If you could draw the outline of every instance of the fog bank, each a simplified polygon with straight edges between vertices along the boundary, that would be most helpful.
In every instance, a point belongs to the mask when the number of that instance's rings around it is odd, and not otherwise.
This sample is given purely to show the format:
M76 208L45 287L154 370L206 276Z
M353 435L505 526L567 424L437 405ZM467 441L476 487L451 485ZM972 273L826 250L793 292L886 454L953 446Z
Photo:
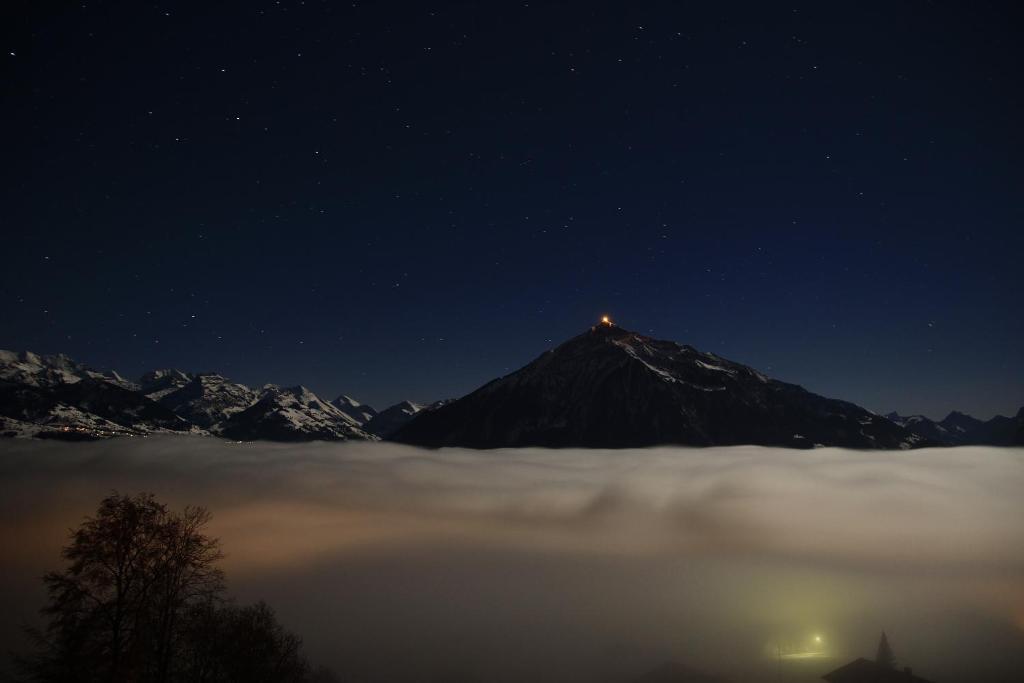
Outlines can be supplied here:
M125 493L151 491L170 505L203 504L215 513L211 530L223 543L230 592L243 601L267 599L287 626L302 634L311 658L365 681L429 681L465 676L487 681L619 681L670 658L736 680L811 680L855 656L872 656L880 630L887 630L899 661L932 680L1014 680L1024 666L1024 449L964 448L905 452L797 451L752 447L702 449L430 451L390 444L233 444L207 438L176 437L69 444L7 440L0 444L0 591L3 643L17 644L19 624L34 621L43 597L38 575L57 566L67 532L113 488ZM813 636L823 639L820 656L798 665L769 656Z

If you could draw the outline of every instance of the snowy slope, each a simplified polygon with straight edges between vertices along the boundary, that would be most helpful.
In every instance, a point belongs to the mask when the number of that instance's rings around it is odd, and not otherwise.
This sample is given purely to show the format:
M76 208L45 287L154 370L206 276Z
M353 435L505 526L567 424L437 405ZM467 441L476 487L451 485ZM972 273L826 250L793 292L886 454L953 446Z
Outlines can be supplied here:
M64 356L44 356L26 352L0 351L0 432L1 436L78 439L171 432L204 434L225 432L238 439L311 440L376 439L359 428L359 421L301 387L286 389L271 385L255 389L213 373L193 374L174 369L154 370L143 375L137 383L129 382L115 373L95 371Z
M227 419L232 415L248 408L259 400L263 392L241 384L235 383L218 374L202 374L193 377L190 381L159 398L159 403L189 421L203 428L208 428Z
M158 400L188 384L196 376L190 373L186 373L176 369L157 369L149 372L140 377L139 384L141 393L154 400Z
M50 387L60 384L76 383L84 379L102 380L123 388L133 390L139 388L136 384L125 379L113 371L103 372L95 370L76 362L62 354L51 356L37 354L30 352L16 352L0 349L0 380L18 384L40 387Z
M182 433L200 431L196 427L173 412L135 391L123 388L103 380L86 378L71 382L40 386L0 381L0 415L20 423L29 423L40 427L31 434L26 434L22 425L11 426L17 435L58 436L62 434L79 438L102 438L121 435L138 435L166 432Z
M364 425L372 419L378 413L375 409L368 405L362 404L358 401L346 395L340 395L331 402L337 408L357 421L360 425Z
M250 407L234 414L213 428L214 432L228 438L240 440L309 441L316 440L335 441L358 440L376 440L375 436L363 431L357 421L303 386L288 388L268 387L261 398Z

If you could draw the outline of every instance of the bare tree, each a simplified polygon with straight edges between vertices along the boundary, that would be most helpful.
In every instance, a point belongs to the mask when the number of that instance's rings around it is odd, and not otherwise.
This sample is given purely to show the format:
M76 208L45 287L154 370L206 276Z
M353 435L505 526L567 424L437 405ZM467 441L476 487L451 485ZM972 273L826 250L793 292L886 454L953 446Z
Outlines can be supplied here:
M171 512L150 494L124 496L114 493L103 500L96 513L70 534L70 544L61 551L67 567L44 577L49 599L42 612L48 621L44 629L34 632L39 652L19 663L27 678L37 681L87 683L232 683L243 680L261 683L297 683L336 680L328 670L312 671L301 652L301 640L281 626L272 609L263 602L241 608L224 600L224 575L216 565L222 557L218 541L203 533L212 516L202 507L187 507L180 513Z
M50 573L44 577L49 599L42 612L48 620L45 630L35 633L42 650L26 663L28 671L37 679L95 681L168 680L168 665L174 650L179 619L191 602L215 598L223 589L223 574L214 566L221 556L217 542L201 533L211 516L203 508L188 508L181 514L171 513L150 494L124 496L114 493L102 501L96 514L71 533L70 544L61 552L68 565L63 571Z
M209 511L199 507L187 507L182 514L171 516L163 527L162 555L154 592L154 622L152 626L156 649L151 660L156 666L153 679L157 681L169 681L171 662L177 649L182 620L190 605L213 601L224 589L224 574L214 566L222 557L217 541L201 533L211 518Z

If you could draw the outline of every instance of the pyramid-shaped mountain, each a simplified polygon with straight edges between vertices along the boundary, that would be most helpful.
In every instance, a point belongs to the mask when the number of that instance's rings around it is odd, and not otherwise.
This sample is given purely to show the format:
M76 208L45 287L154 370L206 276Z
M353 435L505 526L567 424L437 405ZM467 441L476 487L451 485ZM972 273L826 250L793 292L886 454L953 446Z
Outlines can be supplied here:
M420 413L392 437L396 441L430 447L456 446L478 448L523 447L638 447L665 444L701 446L747 444L808 448L818 445L870 449L912 448L930 443L901 426L849 402L821 397L799 386L771 379L751 368L675 342L656 340L603 321L580 335L547 352L520 370L488 383L467 396L431 411Z

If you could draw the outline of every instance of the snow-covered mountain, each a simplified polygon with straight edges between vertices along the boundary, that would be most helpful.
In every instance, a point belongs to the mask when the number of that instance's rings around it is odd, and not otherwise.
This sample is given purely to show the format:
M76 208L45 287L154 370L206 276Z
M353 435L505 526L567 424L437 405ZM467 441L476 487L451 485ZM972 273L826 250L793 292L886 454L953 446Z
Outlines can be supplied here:
M304 388L282 389L271 384L258 389L234 382L216 373L192 374L173 369L154 370L143 375L137 383L126 380L116 373L95 371L62 355L44 356L26 352L0 351L0 436L75 439L88 439L167 432L216 433L235 439L315 440L377 439L359 428L359 422Z
M83 439L127 435L141 435L164 432L186 433L199 431L196 427L173 412L137 392L107 381L85 377L72 382L61 382L50 385L20 384L7 381L0 382L0 414L4 419L0 434L7 436L31 436L45 438Z
M259 400L264 392L233 382L221 375L211 373L196 375L188 382L158 399L160 403L191 422L204 428L208 428L227 419L232 415L248 408Z
M372 419L378 413L375 409L368 405L362 404L358 401L346 395L340 395L331 402L334 406L357 421L360 425L364 425Z
M154 400L159 400L168 394L173 392L189 383L196 376L190 373L186 373L176 369L157 369L144 374L139 380L140 392Z
M903 416L893 412L883 418L850 403L821 397L796 386L767 378L752 368L672 342L656 340L603 323L547 353L518 371L489 383L462 399L425 405L404 401L379 412L343 394L330 403L303 387L249 387L215 373L193 374L174 369L153 370L134 383L112 371L98 371L64 356L0 350L0 436L73 439L164 433L215 434L234 439L311 440L393 439L428 446L623 446L674 443L694 445L745 443L806 447L819 444L866 448L906 448L924 445L1024 445L1024 407L1013 417L998 416L986 422L955 411L938 423L920 415Z
M483 448L531 446L560 447L632 447L662 444L709 445L746 444L797 447L821 445L860 448L910 448L928 443L923 437L849 402L821 397L798 386L771 379L749 367L674 342L656 340L604 322L544 354L520 370L486 384L469 395L432 411L421 412L392 437L397 441L432 447L459 446Z
M76 362L62 354L49 356L36 354L31 352L17 352L0 350L0 380L23 385L39 387L50 387L62 384L72 384L85 379L101 380L129 390L136 390L138 386L112 371L104 372L98 371Z
M305 387L299 386L290 388L266 387L261 398L248 408L235 413L213 428L214 432L231 439L246 440L303 441L322 440L336 441L355 440L376 440L375 436L363 431L357 421L330 403L323 400Z

